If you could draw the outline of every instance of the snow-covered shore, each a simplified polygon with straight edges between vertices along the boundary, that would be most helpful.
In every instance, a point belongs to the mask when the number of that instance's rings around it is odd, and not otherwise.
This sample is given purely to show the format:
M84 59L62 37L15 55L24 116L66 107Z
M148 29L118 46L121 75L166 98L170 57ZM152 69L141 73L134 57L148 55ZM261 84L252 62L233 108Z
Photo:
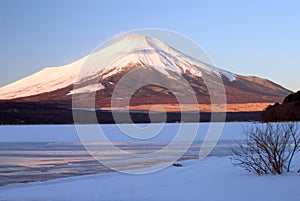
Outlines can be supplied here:
M210 157L200 160L191 160L179 162L184 166L180 167L171 166L163 170L156 173L143 175L132 175L120 173L112 173L74 177L43 182L9 185L0 188L0 200L5 201L93 201L104 201L150 200L195 200L214 201L218 200L227 201L254 201L274 201L279 200L298 201L300 197L300 174L295 172L278 176L272 175L258 176L232 165L229 157Z

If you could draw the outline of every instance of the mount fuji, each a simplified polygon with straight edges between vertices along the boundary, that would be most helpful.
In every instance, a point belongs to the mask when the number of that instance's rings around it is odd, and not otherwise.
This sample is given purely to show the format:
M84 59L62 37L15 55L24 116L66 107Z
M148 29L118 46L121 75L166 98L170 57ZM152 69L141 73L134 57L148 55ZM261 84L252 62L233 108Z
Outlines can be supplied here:
M181 79L187 80L193 90L199 104L210 105L210 95L207 86L207 80L214 82L214 78L221 78L225 89L227 104L235 105L237 110L244 105L270 104L276 102L281 102L290 91L268 80L253 76L246 76L240 75L218 68L211 66L181 52L156 38L146 35L129 34L117 38L98 51L69 64L58 67L51 67L45 68L36 73L0 88L0 102L43 103L70 104L74 95L83 99L91 93L95 93L95 106L104 109L111 109L111 98L116 85L126 74L134 69L140 69L141 76L137 76L131 79L135 80L127 80L129 89L133 85L138 85L143 83L147 79L147 75L155 74L157 79L175 80L176 84L170 84L171 88L175 90L183 90L182 86L184 84ZM174 94L167 88L153 84L149 84L138 89L133 95L130 100L130 108L147 109L152 105L157 104L170 105L175 106L178 102ZM78 107L87 107L83 101ZM150 106L148 107L142 107L146 105ZM89 68L82 68L86 66Z

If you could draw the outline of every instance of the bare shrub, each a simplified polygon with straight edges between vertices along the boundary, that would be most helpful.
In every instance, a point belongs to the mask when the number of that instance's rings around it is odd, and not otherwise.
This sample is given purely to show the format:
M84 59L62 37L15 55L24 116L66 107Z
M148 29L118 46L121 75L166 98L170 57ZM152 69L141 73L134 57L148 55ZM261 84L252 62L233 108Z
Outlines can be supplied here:
M247 139L244 143L238 142L238 147L233 147L229 149L232 153L232 162L234 165L238 165L251 172L254 172L259 175L266 174L281 174L284 172L289 172L292 160L295 154L299 150L300 138L298 131L299 127L297 123L269 123L265 124L260 124L250 128L244 129Z

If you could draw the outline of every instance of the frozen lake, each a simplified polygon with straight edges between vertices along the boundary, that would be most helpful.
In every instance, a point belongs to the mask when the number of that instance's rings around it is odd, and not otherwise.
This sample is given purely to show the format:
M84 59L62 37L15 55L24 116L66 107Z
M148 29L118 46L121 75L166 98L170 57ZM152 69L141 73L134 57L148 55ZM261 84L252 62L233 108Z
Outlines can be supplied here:
M48 180L58 178L89 174L102 173L112 171L93 158L81 143L80 138L77 133L74 125L36 125L34 126L0 126L0 185L4 185L14 183L19 183ZM126 135L119 129L117 125L101 125L101 129L112 144L127 153L143 154L150 153L160 150L169 144L175 137L180 124L166 124L157 135L149 139L136 139ZM171 156L182 148L178 144L162 154L160 157L137 164L122 160L123 155L111 148L107 142L91 142L90 146L97 148L102 147L98 156L101 160L106 160L122 161L118 165L128 169L141 168L155 165L164 162L171 161ZM242 123L225 123L220 140L209 156L221 156L229 154L227 148L233 144L235 140L243 140L244 136L242 132L243 128L251 126L256 123ZM199 128L192 144L179 160L197 158L203 142L210 125L209 123L201 123L199 124L184 124L193 126L197 125ZM84 129L88 131L93 125L83 125ZM132 125L122 125L130 130ZM159 127L163 124L155 124L154 127ZM221 125L220 123L214 123L217 127ZM141 124L140 127L146 127L146 124Z
M0 142L80 142L80 139L76 131L76 127L73 125L16 125L12 126L0 126ZM167 142L173 139L177 131L180 124L174 123L169 123L165 125L163 130L151 139L143 140L136 140L130 137L125 134L119 129L117 125L111 124L106 124L100 126L103 131L108 138L112 141L117 142L131 142L135 141L158 142ZM224 125L220 140L230 140L234 139L239 140L244 138L243 133L242 135L243 128L251 127L253 125L258 123L254 122L228 122L223 124ZM210 123L186 123L184 124L193 126L198 125L198 130L194 141L202 141L207 133ZM222 126L222 123L211 123L213 127L214 126ZM87 127L85 128L94 127L91 125L84 125L81 127ZM129 128L133 125L126 124L122 125ZM147 126L147 124L140 124L137 126L143 127ZM154 126L160 127L163 124L154 124Z

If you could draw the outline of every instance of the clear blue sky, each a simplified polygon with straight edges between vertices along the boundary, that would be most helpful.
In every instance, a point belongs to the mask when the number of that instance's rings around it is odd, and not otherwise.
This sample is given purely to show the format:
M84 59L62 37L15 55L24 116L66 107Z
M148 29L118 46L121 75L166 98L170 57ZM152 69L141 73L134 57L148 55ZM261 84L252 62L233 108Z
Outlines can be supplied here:
M141 0L136 1L118 0L95 1L89 0L0 0L0 71L1 75L0 86L4 85L31 74L47 66L59 66L73 61L90 52L102 42L112 36L121 32L141 28L162 28L177 31L193 39L208 52L215 62L217 66L239 74L248 75L254 75L270 79L282 85L287 88L295 91L300 89L300 1L294 0L243 1L239 0L220 1L212 0L185 1Z

